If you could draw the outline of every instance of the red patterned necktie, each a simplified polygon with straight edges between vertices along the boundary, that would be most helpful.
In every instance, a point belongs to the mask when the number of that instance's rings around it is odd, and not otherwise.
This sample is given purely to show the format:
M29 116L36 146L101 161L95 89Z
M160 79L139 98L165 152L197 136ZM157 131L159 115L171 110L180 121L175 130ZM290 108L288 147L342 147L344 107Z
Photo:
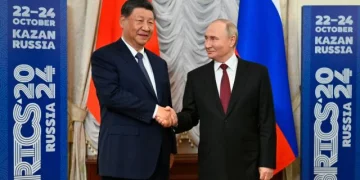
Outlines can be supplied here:
M221 80L220 89L220 97L221 103L223 107L224 112L227 113L227 111L230 99L231 94L230 83L228 75L226 69L229 67L225 64L221 64L220 68L223 70L223 75Z

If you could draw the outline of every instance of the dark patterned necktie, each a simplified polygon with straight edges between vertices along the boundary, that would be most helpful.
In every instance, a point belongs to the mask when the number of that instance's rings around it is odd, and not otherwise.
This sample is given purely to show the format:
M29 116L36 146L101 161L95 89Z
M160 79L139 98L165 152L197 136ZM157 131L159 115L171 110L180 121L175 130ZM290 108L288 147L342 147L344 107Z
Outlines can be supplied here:
M146 71L143 61L143 55L144 54L138 53L134 56L137 58L138 62L138 64L143 73L144 73L145 77L147 80L150 86L153 88L152 84L147 71Z

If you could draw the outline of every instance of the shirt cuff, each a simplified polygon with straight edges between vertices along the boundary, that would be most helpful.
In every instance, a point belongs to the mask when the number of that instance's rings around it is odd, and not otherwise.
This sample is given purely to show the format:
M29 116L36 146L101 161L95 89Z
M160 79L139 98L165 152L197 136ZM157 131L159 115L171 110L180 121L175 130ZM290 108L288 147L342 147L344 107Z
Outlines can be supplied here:
M154 120L157 113L158 109L158 105L156 105L153 115L152 119L153 118Z

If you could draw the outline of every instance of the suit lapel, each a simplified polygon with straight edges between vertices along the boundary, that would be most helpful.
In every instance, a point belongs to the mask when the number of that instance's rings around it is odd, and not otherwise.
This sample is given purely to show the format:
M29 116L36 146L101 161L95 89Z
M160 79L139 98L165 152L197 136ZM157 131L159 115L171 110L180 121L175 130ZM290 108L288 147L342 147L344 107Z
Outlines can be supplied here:
M215 105L217 110L221 115L221 116L225 116L220 99L219 94L216 83L214 68L214 61L212 61L212 62L208 64L206 70L207 72L203 74L209 74L210 76L211 77L206 77L206 90L209 91L210 95L209 101L212 100L216 101L214 102L210 102L210 104L214 104Z
M156 62L155 58L157 58L158 57L154 57L154 55L147 50L145 48L145 53L146 53L148 57L153 71L156 87L157 96L158 102L161 102L162 100L162 90L163 90L161 82L162 82L161 79L162 78L164 77L161 77L161 72L165 70L161 67L161 64Z
M247 64L242 61L238 56L238 62L236 74L234 83L231 95L229 104L228 109L227 115L229 115L234 108L235 105L239 98L243 93L242 92L243 89L246 85L247 78L246 69Z
M146 79L145 75L144 74L137 63L135 57L132 56L131 52L125 44L121 38L120 40L118 40L119 48L122 52L121 55L128 65L128 68L139 78L142 83L146 88L151 95L157 100L155 93L152 87ZM154 69L153 71L155 71Z

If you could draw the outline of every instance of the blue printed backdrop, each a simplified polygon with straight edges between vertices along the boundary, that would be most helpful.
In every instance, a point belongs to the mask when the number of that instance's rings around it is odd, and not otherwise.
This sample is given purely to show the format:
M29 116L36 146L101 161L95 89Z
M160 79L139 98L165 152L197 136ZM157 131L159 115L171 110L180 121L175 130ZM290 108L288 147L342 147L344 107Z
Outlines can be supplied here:
M301 142L302 146L302 179L306 180L318 178L323 179L341 179L354 180L360 178L358 171L360 167L359 154L360 147L359 138L360 126L359 117L359 93L360 79L359 74L360 58L359 45L360 37L359 33L360 7L356 6L303 6L302 25L302 132L302 138Z
M46 1L36 0L28 1L16 0L8 1L0 0L0 9L1 27L0 48L1 70L0 77L2 81L0 89L0 97L3 104L0 108L1 116L1 133L5 133L0 140L0 146L5 148L1 149L0 162L0 179L9 179L22 178L16 176L24 176L30 179L67 179L67 47L66 0L58 0Z

